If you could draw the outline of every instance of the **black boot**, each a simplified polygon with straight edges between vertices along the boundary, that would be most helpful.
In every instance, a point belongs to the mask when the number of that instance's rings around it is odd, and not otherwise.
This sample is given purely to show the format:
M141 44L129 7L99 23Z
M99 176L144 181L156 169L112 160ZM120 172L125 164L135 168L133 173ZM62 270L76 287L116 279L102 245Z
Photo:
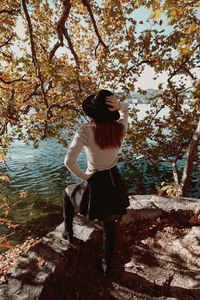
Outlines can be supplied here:
M116 232L115 225L115 221L103 221L103 250L102 267L105 279L106 278L107 278L110 272L110 268L111 260L115 245L115 240Z
M66 192L67 191L64 191L63 198L63 209L64 227L64 231L62 235L62 237L70 242L70 244L72 243L73 239L73 222L74 212L74 208L71 202L70 198Z

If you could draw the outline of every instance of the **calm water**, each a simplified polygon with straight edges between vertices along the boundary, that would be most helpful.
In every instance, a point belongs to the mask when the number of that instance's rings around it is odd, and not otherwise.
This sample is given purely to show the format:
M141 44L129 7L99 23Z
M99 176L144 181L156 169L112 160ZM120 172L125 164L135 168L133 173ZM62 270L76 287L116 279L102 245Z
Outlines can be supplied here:
M62 195L64 187L70 183L79 181L65 168L63 162L67 149L60 145L54 141L42 141L38 149L34 149L31 145L26 146L18 141L13 144L9 154L12 159L8 161L8 165L11 170L8 172L12 180L9 186L11 188L10 203L11 208L9 215L15 224L19 224L15 232L10 238L16 243L23 242L27 236L40 236L53 229L54 227L62 222ZM130 193L141 194L156 193L156 185L167 178L172 179L172 174L171 165L166 163L152 166L142 160L137 162L134 169L121 170L122 174L128 185ZM189 191L189 196L194 197L200 197L200 184L197 179L195 172L192 177L192 184ZM86 168L85 152L82 152L77 161L82 169ZM147 106L141 104L139 113L140 117L144 116L145 110ZM1 231L7 230L1 226ZM29 165L23 168L26 163ZM120 163L117 167L121 168Z

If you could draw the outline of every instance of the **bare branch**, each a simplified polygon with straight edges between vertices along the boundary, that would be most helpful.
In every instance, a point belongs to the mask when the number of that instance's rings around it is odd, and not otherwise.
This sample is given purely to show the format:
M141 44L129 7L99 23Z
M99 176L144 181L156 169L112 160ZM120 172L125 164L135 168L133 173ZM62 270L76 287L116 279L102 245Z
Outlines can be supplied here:
M39 88L39 83L37 83L34 88L33 92L25 99L23 100L23 104L24 103L30 100L32 96L37 95L36 93L38 86Z
M15 9L17 10L13 9L10 10L6 9L2 9L4 10L0 10L0 14L7 13L11 15L15 14L20 12L20 9Z
M71 7L70 0L65 0L63 3L64 6L63 11L63 12L60 19L57 24L57 31L59 42L56 43L51 51L49 55L49 61L51 61L56 51L59 47L64 45L63 40L64 40L63 37L65 37L68 43L69 48L72 54L73 55L77 65L79 65L79 62L78 55L77 55L72 43L71 39L69 35L66 26L65 28L65 23L69 15L69 14Z
M176 64L176 68L177 68L172 74L168 80L168 82L170 86L171 87L172 87L171 80L178 72L179 71L181 71L188 75L189 75L189 76L194 82L196 79L196 78L185 65L186 65L186 63L190 60L191 56L190 55L186 55L188 56L183 57L182 62L180 64ZM200 44L197 44L195 48L192 50L195 51L200 47Z
M9 44L10 40L12 39L13 35L8 39L8 40L1 45L0 44L0 48L5 46L5 45Z
M71 5L70 0L64 0L63 3L64 7L63 8L63 12L61 17L59 21L58 22L57 29L58 37L60 41L62 46L63 46L63 30L65 27L65 23L69 15L70 9L71 9Z
M134 162L139 160L140 159L144 158L146 156L143 155L141 155L134 158L135 159L130 160L127 162L125 162L125 165L128 165Z
M157 160L152 160L147 158L145 159L153 165L157 165L156 164L164 162L173 163L174 160L173 159L171 160L172 159L161 158Z
M102 39L98 29L97 26L96 21L95 21L93 13L90 5L87 0L82 0L83 5L86 6L87 9L93 24L94 29L97 36L100 44L102 44L103 47L107 50L108 50L108 46L106 45Z
M12 59L12 56L8 54L1 51L0 50L0 54L1 54L6 58Z
M53 57L54 56L57 49L61 46L62 46L62 43L61 42L57 42L54 46L52 50L50 52L49 57L49 61L51 61Z
M189 71L191 70L188 70L185 66L181 66L181 68L186 74L190 76L191 79L195 81L196 79L196 77Z
M15 173L23 171L25 168L26 170L26 168L30 163L30 161L25 163L23 167L22 168L13 170L13 169L9 167L6 161L4 163L6 167L10 172ZM13 180L17 177L16 176L11 179Z
M4 135L4 133L7 133L7 125L8 121L5 122L5 123L1 125L0 136Z
M33 30L30 17L28 12L26 4L26 0L22 0L22 5L26 19L28 27L30 39L31 46L32 58L33 64L35 69L36 75L39 79L42 93L45 104L48 109L48 103L45 90L44 88L44 84L40 68L37 58L35 47L35 45L33 37Z
M180 185L179 172L176 162L175 160L173 163L172 161L173 170L173 174L176 185L179 186Z
M64 26L63 31L63 33L66 39L67 39L68 45L70 50L73 55L77 65L79 65L79 61L78 56L75 51L73 47L73 45L70 37L66 28Z
M144 156L146 155L140 155L138 156L137 156L133 159L128 161L128 162L125 163L125 165L129 165L134 162L139 160L140 159L144 158L150 163L153 165L155 165L159 163L166 162L170 162L171 164L174 160L167 159L163 158L157 159L159 160L154 160L150 159L147 157Z
M50 106L49 107L47 111L47 118L50 119L53 117L52 109L54 108L58 108L62 110L66 109L70 109L76 111L79 115L80 113L80 111L75 107L73 105L67 104L59 105L61 104L53 104Z
M169 85L172 90L173 90L173 85L171 81L171 79L178 73L178 69L179 68L175 69L173 73L171 75L167 80Z
M4 80L1 76L0 78L0 82L1 81L6 84L11 84L15 82L22 81L27 81L25 80L24 80L24 76L26 75L21 76L23 77L14 80L8 81Z
M49 57L49 61L51 61L51 60L55 54L56 50L61 46L64 46L63 39L63 32L65 28L65 23L69 15L70 9L71 9L71 5L70 0L64 0L63 3L63 11L61 16L57 24L57 30L58 38L60 42L57 42L54 46L50 53Z
M101 43L98 43L95 49L95 58L97 58L97 51L100 44Z

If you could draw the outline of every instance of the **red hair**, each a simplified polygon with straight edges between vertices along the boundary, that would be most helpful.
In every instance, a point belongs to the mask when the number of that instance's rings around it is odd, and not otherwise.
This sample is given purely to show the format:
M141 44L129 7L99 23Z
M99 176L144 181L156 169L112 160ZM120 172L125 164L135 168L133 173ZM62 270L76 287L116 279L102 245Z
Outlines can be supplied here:
M94 119L93 118L90 122L94 132L94 136L96 144L103 150L104 149L109 149L120 147L124 136L124 128L122 124L118 122L106 123L102 123L98 122Z

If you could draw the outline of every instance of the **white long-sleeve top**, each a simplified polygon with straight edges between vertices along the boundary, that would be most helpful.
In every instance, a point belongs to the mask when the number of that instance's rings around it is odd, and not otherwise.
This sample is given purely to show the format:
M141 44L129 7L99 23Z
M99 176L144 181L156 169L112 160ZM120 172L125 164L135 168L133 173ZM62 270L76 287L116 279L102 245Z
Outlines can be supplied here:
M65 165L74 175L83 180L87 180L91 175L88 175L86 172L96 170L100 171L109 169L115 166L117 162L118 158L119 147L111 149L101 149L96 143L94 137L93 127L88 124L83 124L80 128L76 133L68 150L64 160ZM119 114L120 112L120 117L118 121L124 125L125 133L126 133L128 125L128 104L124 103L120 103L120 107ZM77 159L83 147L85 147L87 160L87 169L84 173L79 167L77 163Z

